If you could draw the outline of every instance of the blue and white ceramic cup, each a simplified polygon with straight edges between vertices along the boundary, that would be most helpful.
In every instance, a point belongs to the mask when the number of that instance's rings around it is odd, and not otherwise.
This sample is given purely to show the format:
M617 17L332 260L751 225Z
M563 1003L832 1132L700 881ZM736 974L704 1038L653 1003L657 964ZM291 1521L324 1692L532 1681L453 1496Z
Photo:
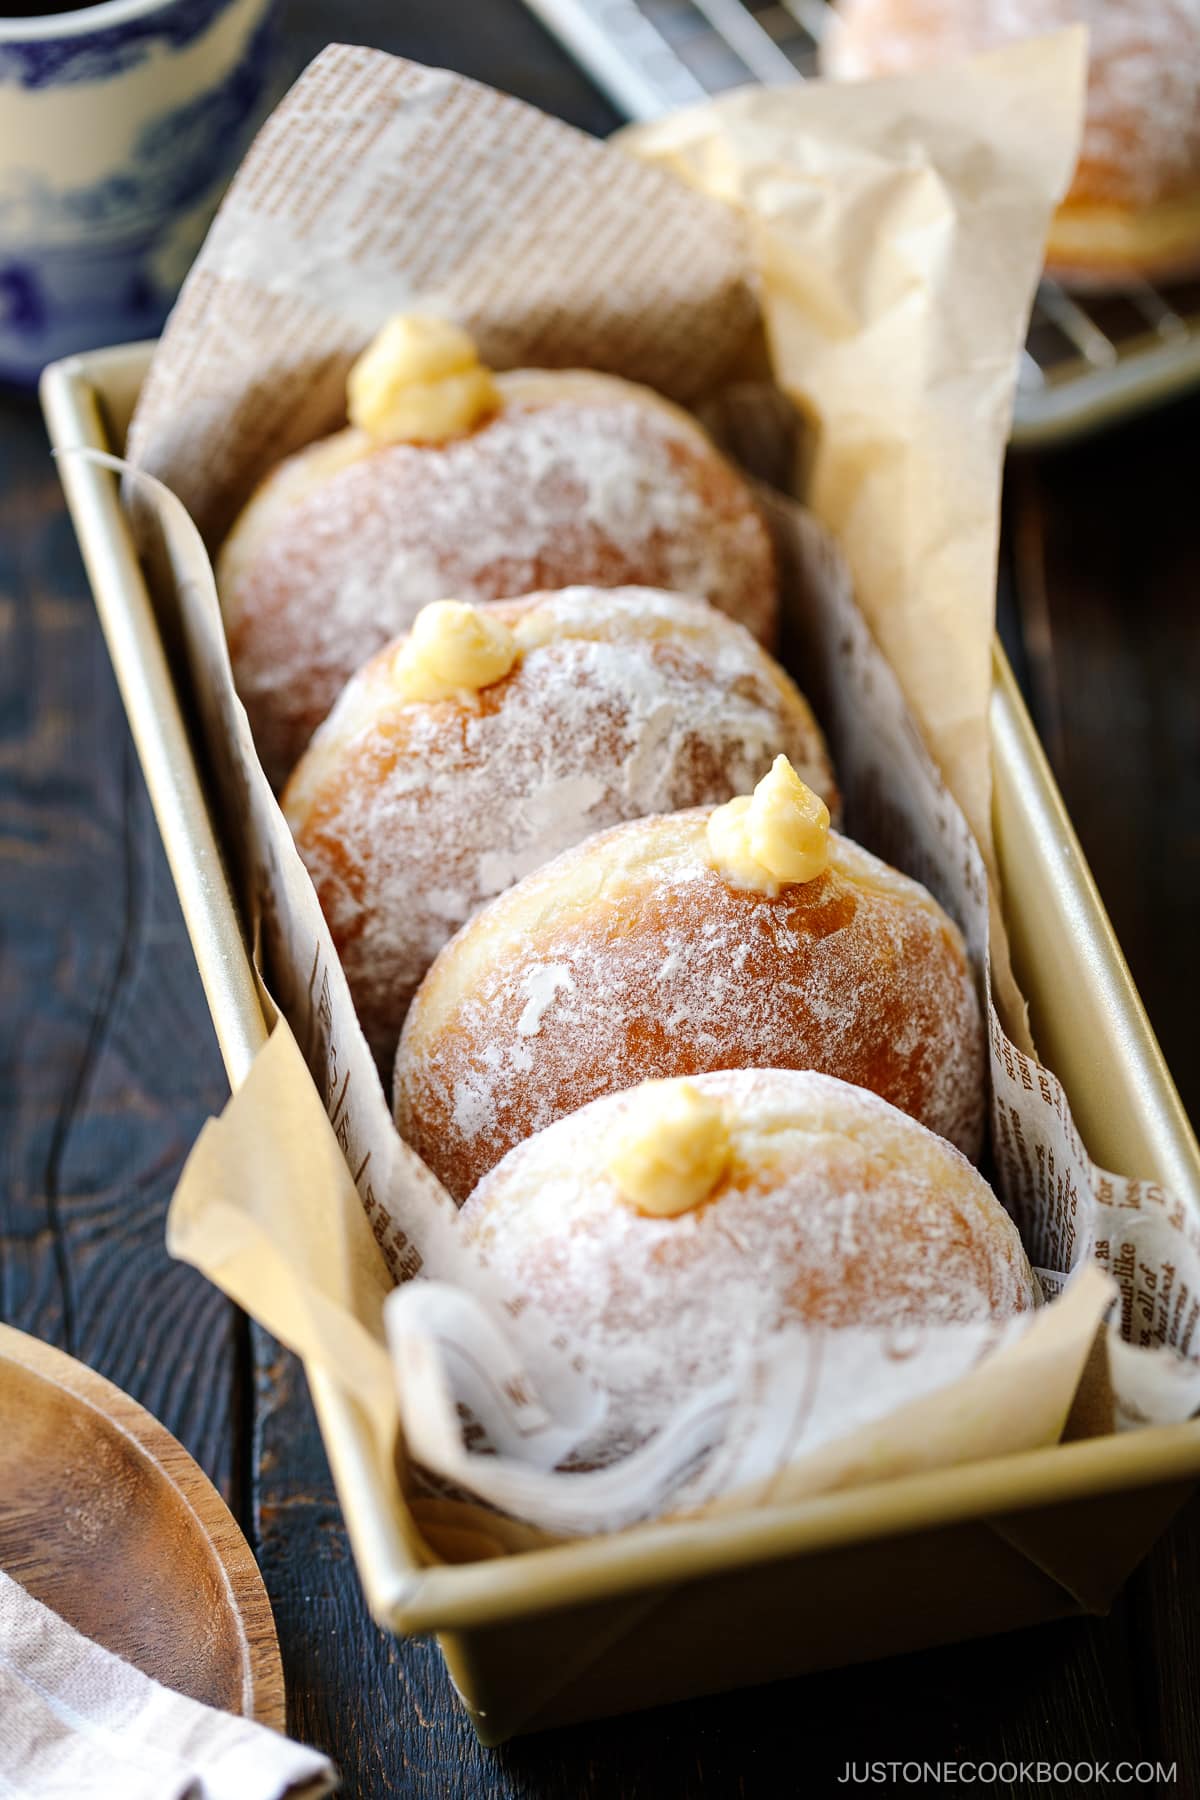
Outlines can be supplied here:
M8 18L0 0L0 381L29 385L47 362L70 352L156 334L197 250L219 198L271 98L273 71L271 29L274 0L109 0L78 10Z

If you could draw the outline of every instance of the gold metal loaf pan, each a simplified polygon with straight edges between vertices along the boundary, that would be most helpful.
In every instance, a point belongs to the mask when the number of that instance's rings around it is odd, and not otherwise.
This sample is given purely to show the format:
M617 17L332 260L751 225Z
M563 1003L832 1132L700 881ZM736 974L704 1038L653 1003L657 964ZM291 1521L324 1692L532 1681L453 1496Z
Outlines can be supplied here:
M399 1634L435 1632L481 1738L493 1744L514 1733L1025 1625L1064 1614L1101 1610L1200 1476L1200 1421L1056 1447L727 1519L644 1527L623 1534L471 1565L419 1567L376 1479L368 1434L353 1402L311 1367L309 1381L364 1586L376 1618ZM992 720L997 841L1014 954L1042 1053L1062 1080L1091 1155L1112 1171L1157 1179L1200 1209L1200 1154L1008 668L997 647ZM232 1085L239 1085L266 1035L243 936L181 709L111 473L78 459L61 461L61 475ZM119 450L152 347L140 344L68 359L46 371L41 394L54 446Z

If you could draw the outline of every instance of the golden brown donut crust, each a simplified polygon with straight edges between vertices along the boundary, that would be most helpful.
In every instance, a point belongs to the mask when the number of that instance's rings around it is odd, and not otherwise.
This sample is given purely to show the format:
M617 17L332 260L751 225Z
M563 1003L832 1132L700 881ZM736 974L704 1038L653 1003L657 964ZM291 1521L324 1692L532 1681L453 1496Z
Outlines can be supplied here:
M395 1105L398 1128L460 1202L513 1145L591 1100L647 1079L739 1067L814 1068L871 1089L975 1156L983 1142L984 1040L981 1012L959 931L925 890L836 833L830 836L831 864L823 875L770 896L733 887L707 863L706 809L623 824L565 853L484 908L439 955L413 1001L396 1056Z
M701 595L768 642L773 638L777 598L774 556L767 529L745 483L690 416L639 385L587 372L518 371L498 377L503 409L472 432L439 444L374 444L352 429L288 458L256 491L221 551L217 576L235 676L267 775L281 785L353 670L411 624L419 608L442 597L478 602L571 585L642 585Z
M785 1327L880 1327L906 1330L1014 1316L1038 1304L1037 1288L1015 1227L981 1176L958 1151L873 1095L813 1072L757 1070L700 1075L691 1085L720 1106L733 1148L724 1176L702 1204L673 1218L649 1217L627 1205L605 1162L640 1092L601 1098L512 1149L476 1188L461 1212L464 1235L479 1249L502 1293L534 1302L588 1353L612 1395L612 1419L587 1460L603 1462L643 1441L700 1387L722 1377L740 1351Z
M836 808L837 798L825 742L806 702L786 674L743 628L704 602L651 589L576 589L486 604L486 613L518 632L523 647L510 673L474 694L428 702L404 700L396 671L406 638L378 654L352 680L295 771L282 799L284 811L312 877L373 1053L389 1068L409 1000L434 957L454 931L488 899L580 839L622 820L725 800L749 790L782 751L804 780Z

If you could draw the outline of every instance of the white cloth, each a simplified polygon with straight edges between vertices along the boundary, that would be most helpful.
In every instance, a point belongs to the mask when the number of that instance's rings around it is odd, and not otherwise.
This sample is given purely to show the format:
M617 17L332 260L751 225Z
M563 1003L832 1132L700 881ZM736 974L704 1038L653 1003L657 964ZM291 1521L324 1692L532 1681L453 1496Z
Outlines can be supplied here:
M0 1800L281 1800L284 1795L322 1796L336 1787L336 1773L328 1759L254 1722L218 1711L170 1690L84 1636L0 1571Z

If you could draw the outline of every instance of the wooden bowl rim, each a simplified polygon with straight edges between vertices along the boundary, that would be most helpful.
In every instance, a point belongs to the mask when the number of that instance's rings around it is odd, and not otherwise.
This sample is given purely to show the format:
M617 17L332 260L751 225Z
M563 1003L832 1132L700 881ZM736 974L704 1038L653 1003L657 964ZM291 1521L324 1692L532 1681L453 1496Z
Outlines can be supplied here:
M242 1714L282 1733L286 1727L284 1682L278 1641L270 1602L257 1565L240 1527L215 1487L184 1447L153 1415L112 1382L67 1353L8 1324L0 1323L0 1362L8 1360L66 1393L76 1402L99 1415L131 1445L134 1453L174 1489L223 1573L231 1613L236 1619L242 1655Z

